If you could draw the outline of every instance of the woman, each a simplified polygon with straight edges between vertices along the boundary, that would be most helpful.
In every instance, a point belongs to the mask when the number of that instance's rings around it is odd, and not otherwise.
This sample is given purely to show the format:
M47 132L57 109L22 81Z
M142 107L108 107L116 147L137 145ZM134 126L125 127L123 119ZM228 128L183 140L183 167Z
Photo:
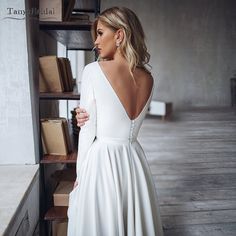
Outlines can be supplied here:
M155 190L143 150L137 140L137 136L151 100L153 88L153 78L145 66L150 61L144 41L144 33L137 16L129 9L122 7L114 7L104 11L94 22L92 30L100 60L87 65L84 70L82 80L80 107L84 108L88 113L89 117L81 129L79 139L79 151L77 165L77 177L74 188L70 195L68 214L68 236L74 236L155 236L163 235L162 228Z

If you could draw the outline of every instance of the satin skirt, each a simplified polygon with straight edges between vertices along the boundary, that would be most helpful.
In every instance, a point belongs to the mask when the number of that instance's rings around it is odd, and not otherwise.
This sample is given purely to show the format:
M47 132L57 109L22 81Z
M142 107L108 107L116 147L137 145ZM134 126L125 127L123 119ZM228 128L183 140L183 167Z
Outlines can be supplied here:
M89 150L86 157L81 166L78 181L78 186L71 192L69 198L68 219L68 236L162 236L163 234L159 207L156 193L149 167L147 163L145 155L140 145L137 140L128 140L105 138L97 138L92 145Z

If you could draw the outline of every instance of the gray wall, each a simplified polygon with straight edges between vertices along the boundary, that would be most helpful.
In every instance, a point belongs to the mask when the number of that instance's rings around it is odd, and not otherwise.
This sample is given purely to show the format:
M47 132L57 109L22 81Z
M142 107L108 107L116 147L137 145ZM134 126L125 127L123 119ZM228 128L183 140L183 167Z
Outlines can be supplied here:
M230 85L229 80L236 72L236 0L230 0L138 0L134 1L130 0L101 0L101 10L116 5L129 7L136 12L142 23L147 37L147 45L151 54L152 73L156 81L156 89L154 93L154 99L161 101L169 101L173 102L175 108L180 109L189 107L208 106L230 106Z
M38 58L39 56L39 44L38 40L39 30L38 18L33 14L26 14L26 28L28 56L28 62L29 80L31 104L32 113L33 127L34 142L35 152L36 156L35 159L38 164L39 160L39 142L40 144L39 135L39 105L38 107L39 101L39 72L38 74L39 68ZM38 0L25 0L26 10L27 8L30 12L30 9L38 8Z

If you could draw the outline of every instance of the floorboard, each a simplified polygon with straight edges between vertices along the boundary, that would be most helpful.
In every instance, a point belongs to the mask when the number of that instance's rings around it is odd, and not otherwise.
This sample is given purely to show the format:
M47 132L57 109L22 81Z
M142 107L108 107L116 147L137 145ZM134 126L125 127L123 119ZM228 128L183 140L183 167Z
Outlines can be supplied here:
M156 188L159 201L165 236L227 236L236 235L236 109L226 108L201 108L175 112L171 120L167 121L162 121L159 117L148 116L145 120L140 132L139 139L147 156L147 158Z

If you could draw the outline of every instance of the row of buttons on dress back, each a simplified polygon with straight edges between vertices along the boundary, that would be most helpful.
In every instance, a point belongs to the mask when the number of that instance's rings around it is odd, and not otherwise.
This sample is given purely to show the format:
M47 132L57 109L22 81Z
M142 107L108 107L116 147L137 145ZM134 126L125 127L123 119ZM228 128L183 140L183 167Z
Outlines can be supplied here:
M131 124L130 128L129 139L132 143L133 140L133 133L135 125L135 121L133 120L131 120Z

